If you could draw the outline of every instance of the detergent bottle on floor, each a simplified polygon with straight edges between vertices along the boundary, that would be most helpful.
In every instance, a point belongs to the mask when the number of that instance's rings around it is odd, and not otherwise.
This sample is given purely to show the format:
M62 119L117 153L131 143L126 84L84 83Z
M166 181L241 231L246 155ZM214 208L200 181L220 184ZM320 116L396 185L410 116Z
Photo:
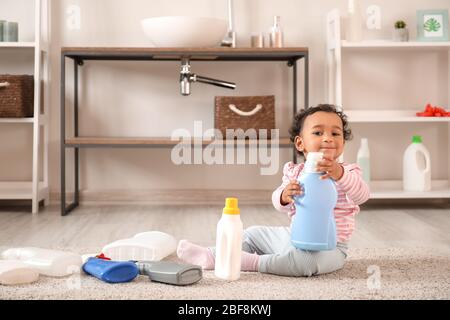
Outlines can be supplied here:
M303 194L294 198L296 210L291 226L291 241L294 247L299 249L315 251L332 250L336 247L336 226L334 216L334 210L337 200L337 192L334 181L330 178L321 180L320 178L324 172L316 172L316 166L317 162L322 159L323 153L319 152L311 152L307 154L307 159L302 173L298 179L300 185L303 189Z
M0 260L0 285L18 285L31 283L37 281L39 278L39 272L31 268L22 261L12 260Z
M216 244L215 274L218 278L226 280L237 280L240 276L243 226L240 217L240 210L238 206L238 199L234 198L227 198L225 207L224 207L222 216L217 225Z
M429 191L431 188L431 167L430 154L427 148L423 145L421 136L413 136L412 142L405 151L403 159L403 189L407 191Z
M83 266L83 271L105 282L110 283L122 283L129 282L136 278L139 273L139 270L135 263L130 261L127 262L123 261L112 261L107 258L101 256L89 258Z

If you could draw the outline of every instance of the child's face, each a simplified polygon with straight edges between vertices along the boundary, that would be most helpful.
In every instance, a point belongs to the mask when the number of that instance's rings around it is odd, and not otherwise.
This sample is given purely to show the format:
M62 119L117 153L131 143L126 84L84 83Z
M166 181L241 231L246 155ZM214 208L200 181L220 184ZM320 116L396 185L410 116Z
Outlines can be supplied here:
M344 141L343 126L341 118L335 113L319 111L309 116L305 119L302 131L299 136L296 137L295 141L295 145L298 150L304 153L305 158L309 152L322 152L330 154L335 160L343 153Z

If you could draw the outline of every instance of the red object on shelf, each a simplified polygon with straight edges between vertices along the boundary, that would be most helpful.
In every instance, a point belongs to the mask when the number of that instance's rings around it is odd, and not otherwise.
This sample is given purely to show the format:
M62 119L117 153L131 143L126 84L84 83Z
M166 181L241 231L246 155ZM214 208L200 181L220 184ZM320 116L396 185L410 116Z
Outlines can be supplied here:
M420 117L450 117L450 112L446 111L444 108L436 106L434 108L431 104L427 104L424 111L422 112L417 112L416 115Z

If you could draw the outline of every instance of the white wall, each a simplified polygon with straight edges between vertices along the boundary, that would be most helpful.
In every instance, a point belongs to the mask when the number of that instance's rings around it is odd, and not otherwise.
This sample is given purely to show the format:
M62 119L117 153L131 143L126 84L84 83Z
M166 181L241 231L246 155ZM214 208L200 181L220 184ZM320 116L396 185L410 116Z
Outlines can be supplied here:
M213 98L217 95L276 95L277 124L282 134L286 136L291 117L292 75L284 63L192 63L195 73L236 82L239 88L235 92L195 83L190 97L181 97L178 86L179 62L87 62L81 71L80 135L127 136L167 136L176 128L193 129L194 120L202 120L205 127L213 127ZM127 0L53 0L51 57L52 61L51 106L50 187L52 192L59 192L59 74L60 48L66 46L144 46L148 44L139 24L141 18L164 15L194 15L227 18L227 4L225 0ZM272 189L280 183L281 171L275 176L260 176L258 166L174 166L170 160L170 150L144 149L89 149L81 151L81 188L90 190L127 188L134 189ZM448 106L447 96L448 80L446 76L447 56L442 54L389 53L356 53L346 60L344 67L344 108L400 107L422 109L427 102ZM272 23L273 15L280 15L286 46L305 46L310 48L310 105L326 102L325 55L325 15L334 7L346 12L346 1L312 0L235 0L235 23L239 46L249 46L250 32L267 32ZM448 148L447 125L423 125L417 126L389 124L382 131L378 125L353 125L355 139L347 144L346 161L354 161L361 135L369 137L374 163L373 176L380 179L399 179L401 175L401 157L413 134L422 134L432 154L433 178L448 179ZM1 125L0 130L0 180L30 179L31 175L31 131L25 126ZM450 9L449 0L362 0L362 7L377 3L382 8L382 31L365 31L365 38L389 38L393 21L403 19L409 24L411 39L415 38L415 15L417 9L438 8ZM21 20L21 37L24 41L32 39L33 14L22 9L30 0L0 0L0 18ZM0 73L14 72L12 61L18 61L27 72L24 53L0 54ZM67 7L76 4L81 8L81 30L70 30L67 26ZM280 151L280 167L293 156L286 148ZM67 80L71 79L72 64L68 62ZM68 106L72 100L70 84L67 91ZM303 67L299 63L299 80L303 77ZM300 80L299 94L304 86ZM300 95L299 108L303 101Z

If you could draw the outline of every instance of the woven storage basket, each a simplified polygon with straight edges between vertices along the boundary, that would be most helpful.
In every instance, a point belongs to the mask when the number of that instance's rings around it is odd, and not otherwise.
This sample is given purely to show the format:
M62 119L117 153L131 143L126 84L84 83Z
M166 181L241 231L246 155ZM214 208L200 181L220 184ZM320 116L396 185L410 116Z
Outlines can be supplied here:
M34 102L34 77L31 75L0 75L0 118L10 118L31 117L33 116Z
M267 138L271 138L271 129L275 129L275 98L272 94L271 96L251 96L245 97L219 96L215 97L215 128L221 130L223 137L226 137L226 129L241 129L245 131L249 129L255 129L258 137L260 136L259 129L267 129Z

